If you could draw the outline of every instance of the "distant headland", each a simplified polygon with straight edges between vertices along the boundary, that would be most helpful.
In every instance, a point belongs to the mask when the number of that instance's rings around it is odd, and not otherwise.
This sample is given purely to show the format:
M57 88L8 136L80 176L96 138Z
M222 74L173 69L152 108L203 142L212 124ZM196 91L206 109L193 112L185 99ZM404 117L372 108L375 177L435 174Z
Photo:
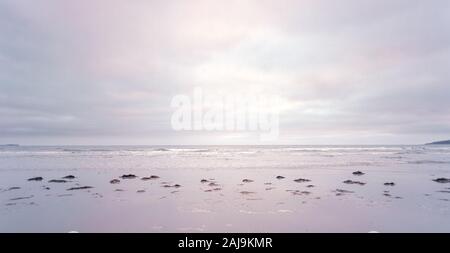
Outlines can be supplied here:
M0 144L0 147L18 147L21 145L17 144Z
M439 141L425 144L428 145L450 145L450 140L446 140L444 141Z

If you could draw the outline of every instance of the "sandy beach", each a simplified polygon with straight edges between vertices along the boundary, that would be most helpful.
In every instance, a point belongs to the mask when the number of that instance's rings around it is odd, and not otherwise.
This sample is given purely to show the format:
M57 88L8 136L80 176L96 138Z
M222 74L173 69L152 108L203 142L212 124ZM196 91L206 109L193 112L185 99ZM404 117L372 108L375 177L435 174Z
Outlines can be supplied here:
M123 147L117 146L105 147L73 147L3 147L0 152L0 232L253 232L450 232L450 182L450 146L213 146Z

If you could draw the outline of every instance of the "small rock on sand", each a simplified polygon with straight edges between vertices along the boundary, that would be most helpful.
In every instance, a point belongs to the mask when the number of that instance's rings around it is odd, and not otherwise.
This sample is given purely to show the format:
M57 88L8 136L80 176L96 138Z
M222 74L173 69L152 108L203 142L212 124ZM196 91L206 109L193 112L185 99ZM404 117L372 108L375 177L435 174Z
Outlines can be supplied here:
M253 180L247 179L243 179L242 182L245 183L249 183L253 182Z
M387 182L383 184L386 186L395 186L395 183L393 182Z
M282 176L277 176L276 179L284 179L286 177Z
M28 181L42 181L43 179L43 177L32 177L34 178L29 178Z
M72 175L68 175L64 177L62 178L64 179L75 179L76 177Z
M201 179L200 181L201 183L205 183L210 182L206 179Z
M433 179L433 181L440 183L450 183L450 179L448 178L436 178L438 179Z

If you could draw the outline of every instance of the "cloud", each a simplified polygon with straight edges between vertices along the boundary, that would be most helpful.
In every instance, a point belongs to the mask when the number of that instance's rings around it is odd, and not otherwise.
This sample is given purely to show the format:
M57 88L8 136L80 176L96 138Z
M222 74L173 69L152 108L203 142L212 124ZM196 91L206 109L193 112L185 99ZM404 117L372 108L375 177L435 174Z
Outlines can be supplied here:
M130 2L97 0L64 2L53 0L36 1L24 0L7 0L0 3L0 124L0 142L49 143L187 144L254 143L254 139L243 133L212 133L172 132L170 125L170 99L178 93L191 94L196 85L211 90L260 92L280 95L290 104L281 116L279 144L340 143L417 143L450 136L450 101L446 96L450 91L448 68L450 64L450 7L448 1L360 1L355 0L333 1L227 1L223 2L201 1L136 1Z

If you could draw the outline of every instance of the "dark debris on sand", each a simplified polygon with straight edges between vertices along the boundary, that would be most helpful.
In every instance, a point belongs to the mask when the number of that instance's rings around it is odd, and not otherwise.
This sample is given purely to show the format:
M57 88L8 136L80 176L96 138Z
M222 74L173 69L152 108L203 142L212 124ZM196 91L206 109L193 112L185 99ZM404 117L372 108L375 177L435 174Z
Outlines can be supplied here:
M438 179L433 179L433 181L440 183L450 183L450 179L448 178L436 178Z
M47 182L52 183L67 183L68 181L67 180L59 179L53 179Z
M343 180L343 183L348 184L352 184L365 185L366 183L358 181L349 180L345 180L344 182Z
M42 181L43 179L43 177L32 177L34 178L30 178L26 181Z
M125 174L123 175L119 178L126 179L135 179L137 176L133 174Z
M143 177L140 179L145 181L150 180L159 179L160 177L156 175L152 175L148 177Z
M80 187L72 187L68 189L66 190L68 191L79 190L90 189L94 187L90 186L82 186Z
M342 194L349 193L355 193L352 191L341 189L335 189L337 190L333 191L334 192Z
M253 180L249 179L243 179L242 182L244 183L248 183L255 182Z
M57 195L57 197L64 197L73 196L73 194L59 194L61 195Z
M277 176L276 179L284 179L286 177L282 176Z
M168 184L164 184L163 186L162 184L162 187L167 188L177 188L181 187L181 185L177 184L172 185Z
M120 180L118 179L112 179L110 182L110 184L116 184L120 183Z
M312 193L308 191L292 190L285 190L288 192L292 193L294 195L308 195Z
M216 188L204 190L204 192L207 192L220 191L223 189L219 187Z
M383 184L386 186L395 186L395 183L393 182L387 182Z
M214 181L214 179L208 179L210 180L202 179L200 182L203 184L208 183L208 186L213 188L204 190L204 192L210 192L217 191L221 191L222 189L219 184Z
M11 201L15 201L19 200L30 199L34 197L34 195L30 195L32 196L20 197L8 199Z
M366 173L364 173L360 171L356 171L352 173L353 175L360 176L364 175Z
M400 199L404 199L402 197L398 196L392 196L391 194L385 193L383 195L389 198Z
M294 182L301 183L305 182L309 182L312 180L302 178L298 178L298 179L293 180Z
M72 175L68 175L62 178L65 179L70 179L71 180L76 178L76 177Z

